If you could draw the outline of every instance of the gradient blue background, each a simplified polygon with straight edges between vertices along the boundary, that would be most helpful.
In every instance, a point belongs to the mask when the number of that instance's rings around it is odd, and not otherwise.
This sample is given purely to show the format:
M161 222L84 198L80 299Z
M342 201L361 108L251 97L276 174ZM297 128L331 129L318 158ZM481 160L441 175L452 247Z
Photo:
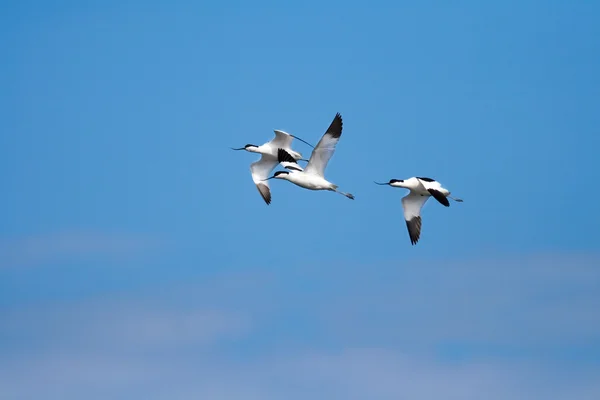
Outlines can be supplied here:
M399 398L600 398L600 215L597 211L600 80L600 4L561 1L447 2L248 2L134 1L76 2L8 1L0 5L0 207L0 378L2 398L240 398ZM283 181L271 182L273 202L267 207L254 187L248 167L258 156L228 149L250 143L261 144L273 138L273 129L283 129L315 144L338 111L343 115L344 133L326 172L329 179L356 196L355 202L329 192L310 192ZM466 202L445 208L431 201L424 207L422 240L411 247L399 202L406 191L376 186L371 181L416 176L433 176ZM310 148L296 141L293 147L309 157Z

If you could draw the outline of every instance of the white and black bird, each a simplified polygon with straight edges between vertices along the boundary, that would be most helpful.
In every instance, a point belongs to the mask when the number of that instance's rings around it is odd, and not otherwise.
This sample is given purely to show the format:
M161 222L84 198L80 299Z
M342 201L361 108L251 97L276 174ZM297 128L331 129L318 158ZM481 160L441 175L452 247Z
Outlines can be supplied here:
M275 136L272 140L260 146L249 144L241 148L232 148L232 150L244 150L253 153L261 154L261 158L257 161L251 164L250 167L252 178L259 192L268 206L271 202L271 194L268 182L266 182L266 179L279 162L277 154L279 148L285 149L296 160L309 161L302 158L302 154L291 149L291 144L294 138L314 148L314 146L300 138L280 130L274 130Z
M448 199L449 198L457 202L463 202L462 199L451 197L451 192L441 186L441 184L433 179L425 177L413 177L405 180L393 179L386 183L374 182L379 185L388 185L394 187L410 189L409 195L402 198L402 204L404 212L404 216L412 246L415 245L419 240L422 226L421 209L430 197L434 197L438 202L447 207L451 206Z
M283 179L291 182L298 186L311 190L327 190L342 194L350 199L355 199L352 194L339 191L338 186L330 182L324 178L324 171L335 150L335 148L341 136L343 124L341 115L337 113L329 127L316 146L313 150L310 158L305 168L300 167L297 163L295 157L286 150L281 147L278 151L278 162L289 171L277 171L274 175L267 179Z

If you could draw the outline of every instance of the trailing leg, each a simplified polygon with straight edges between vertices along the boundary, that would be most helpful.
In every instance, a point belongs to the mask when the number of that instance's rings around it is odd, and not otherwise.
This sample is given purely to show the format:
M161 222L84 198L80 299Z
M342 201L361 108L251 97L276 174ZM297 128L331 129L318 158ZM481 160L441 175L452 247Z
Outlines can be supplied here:
M347 193L339 191L336 189L334 189L335 192L341 194L350 199L354 200L354 195L350 194L352 193Z

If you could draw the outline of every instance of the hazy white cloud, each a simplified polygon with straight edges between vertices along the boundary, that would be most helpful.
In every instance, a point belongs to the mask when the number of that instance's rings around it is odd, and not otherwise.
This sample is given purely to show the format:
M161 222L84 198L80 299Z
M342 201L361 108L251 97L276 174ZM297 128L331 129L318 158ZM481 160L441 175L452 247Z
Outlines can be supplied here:
M561 359L553 353L556 348L600 343L597 257L543 257L492 262L474 261L391 270L378 277L373 267L308 268L306 273L323 283L325 290L307 290L305 285L294 285L292 275L266 272L224 275L212 280L157 290L72 303L56 303L0 310L0 339L0 398L21 399L186 399L193 398L228 399L401 399L574 399L583 400L600 398L600 360L581 362ZM458 360L437 355L437 345L455 341L468 345L520 346L522 353L503 357L481 352ZM540 346L543 352L528 352Z
M68 261L77 261L85 258L112 257L124 258L139 255L145 252L157 250L165 244L164 240L149 235L137 234L124 234L81 231L77 232L70 231L66 232L55 232L47 234L17 237L0 238L0 267L8 267L42 265L53 262Z
M345 278L339 285L345 287L321 300L318 311L323 323L335 334L352 341L364 342L374 338L386 342L410 342L413 347L430 347L432 343L451 342L529 346L549 346L568 343L579 344L600 338L600 289L600 256L557 256L553 257L517 258L497 261L479 260L446 263L442 265L426 264L415 267L403 267L404 271L384 279L357 275Z
M102 351L107 348L126 353L169 350L189 346L200 346L211 345L223 338L240 336L248 331L250 324L250 317L233 312L218 311L207 307L173 306L132 301L110 301L100 302L96 301L75 305L66 305L58 307L42 307L26 310L22 309L3 313L3 320L0 324L5 338L18 338L24 334L33 335L32 339L38 339L44 346L46 350L66 352L95 351Z
M215 400L280 399L362 399L366 398L389 399L405 398L432 399L524 399L588 400L597 399L600 394L599 374L588 371L564 374L560 368L546 366L542 363L472 362L452 363L404 354L393 349L377 348L347 348L339 352L321 350L301 353L294 349L285 349L256 356L249 360L233 359L212 354L176 352L162 357L156 354L134 357L112 353L101 355L65 355L55 354L0 369L2 373L0 395L4 390L5 398L32 399L42 396L46 399L123 399L138 397L157 400L199 398L210 398Z

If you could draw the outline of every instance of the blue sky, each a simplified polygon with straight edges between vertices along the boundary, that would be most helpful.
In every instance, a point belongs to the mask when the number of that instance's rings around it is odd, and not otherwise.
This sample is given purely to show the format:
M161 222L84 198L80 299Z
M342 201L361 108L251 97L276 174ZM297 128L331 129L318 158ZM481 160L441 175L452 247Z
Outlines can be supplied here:
M2 184L0 242L0 397L14 399L146 398L279 399L391 398L590 399L600 397L600 256L597 149L600 53L600 4L551 1L447 2L200 2L178 1L33 2L3 2L0 14L0 177ZM248 143L261 144L273 138L273 129L283 129L315 144L338 111L344 118L343 135L326 173L329 179L356 196L355 202L333 193L305 191L283 180L271 183L273 202L267 207L253 185L248 168L256 155L228 150ZM424 209L421 242L411 247L399 202L405 190L374 186L372 182L416 176L435 177L465 202L446 208L430 200ZM309 156L311 148L295 141L294 148Z

